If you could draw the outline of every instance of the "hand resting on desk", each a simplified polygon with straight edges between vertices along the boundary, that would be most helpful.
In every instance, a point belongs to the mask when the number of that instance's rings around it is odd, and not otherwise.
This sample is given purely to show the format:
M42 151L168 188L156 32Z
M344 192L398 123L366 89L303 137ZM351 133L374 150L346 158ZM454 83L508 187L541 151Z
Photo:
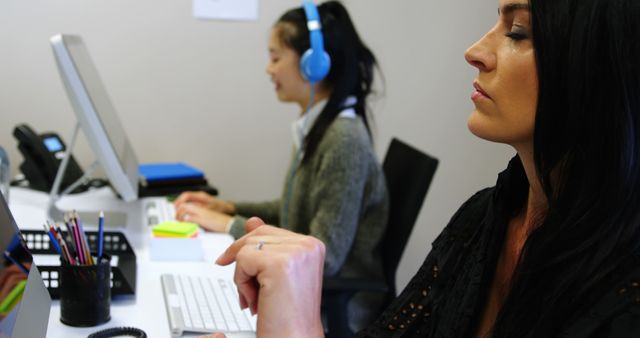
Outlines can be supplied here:
M234 333L226 335L221 333L215 333L209 336L201 336L198 338L256 338L256 334L252 332L251 333L247 333L241 332L243 333Z
M247 227L255 229L232 244L217 260L216 264L227 265L236 262L234 280L238 288L241 307L250 309L251 313L258 314L257 325L258 336L262 338L289 337L324 337L320 313L322 283L325 246L321 241L313 237L294 233L283 229L266 225L259 219L254 217L248 220ZM221 338L225 336L220 333L208 337Z
M230 215L232 215L236 213L234 204L217 198L210 195L204 192L184 192L177 197L174 203L177 209L184 204L195 204L206 208L212 210L224 213Z
M174 202L176 210L176 219L180 221L191 222L196 223L206 230L214 232L224 232L227 224L235 213L235 206L231 203L214 197L204 192L183 192Z
M213 210L207 208L197 204L185 203L176 208L176 219L180 221L196 223L205 230L213 232L224 232L227 224L231 220L232 216Z

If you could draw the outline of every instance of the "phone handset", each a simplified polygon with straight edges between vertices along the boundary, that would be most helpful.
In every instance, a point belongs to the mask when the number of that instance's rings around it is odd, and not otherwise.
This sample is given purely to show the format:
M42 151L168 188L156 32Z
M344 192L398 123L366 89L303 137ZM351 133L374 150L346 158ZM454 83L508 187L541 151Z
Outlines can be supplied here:
M55 133L48 132L38 135L32 128L25 124L20 124L15 127L13 134L18 141L18 147L24 158L24 162L20 165L20 169L29 183L29 187L38 190L49 192L53 185L54 179L61 161L64 157L66 150L66 146L60 137ZM83 175L83 171L72 156L68 164L61 186L63 188L73 183Z

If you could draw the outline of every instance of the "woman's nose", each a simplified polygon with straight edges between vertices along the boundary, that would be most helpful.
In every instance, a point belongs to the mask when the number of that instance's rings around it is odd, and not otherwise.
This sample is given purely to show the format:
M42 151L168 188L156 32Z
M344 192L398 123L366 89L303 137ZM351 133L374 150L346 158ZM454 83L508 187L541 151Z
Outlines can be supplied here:
M496 58L495 53L491 47L492 40L491 37L491 31L490 31L467 49L464 55L467 62L474 67L478 68L481 71L489 71L495 67L496 62Z

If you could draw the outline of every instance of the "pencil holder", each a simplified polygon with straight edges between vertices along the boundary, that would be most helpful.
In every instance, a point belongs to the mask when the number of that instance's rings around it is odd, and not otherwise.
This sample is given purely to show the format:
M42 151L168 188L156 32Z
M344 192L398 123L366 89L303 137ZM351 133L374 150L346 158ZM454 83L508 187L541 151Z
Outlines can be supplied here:
M60 318L61 322L67 325L79 327L86 327L95 326L106 322L110 320L110 291L111 275L110 256L104 255L98 261L97 265L72 265L63 260L60 269L60 276L59 280L60 288Z

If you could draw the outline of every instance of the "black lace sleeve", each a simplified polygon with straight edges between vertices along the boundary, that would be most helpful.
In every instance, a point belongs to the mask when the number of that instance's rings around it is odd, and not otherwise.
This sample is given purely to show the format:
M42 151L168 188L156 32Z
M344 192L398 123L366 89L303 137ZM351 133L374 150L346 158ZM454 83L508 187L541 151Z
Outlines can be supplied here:
M622 282L616 283L615 287L601 285L601 288L606 288L610 290L595 303L591 304L588 311L568 325L566 329L559 336L563 338L635 338L640 337L640 275L636 268L636 274L627 278Z
M414 329L417 326L424 327L430 320L432 308L431 309L432 299L431 294L433 281L438 278L439 268L436 262L434 252L431 252L419 270L400 295L396 298L382 315L377 319L375 323L359 333L357 337L362 338L385 337L402 337L410 328L419 335L420 329Z
M640 337L640 305L633 306L613 318L600 328L592 337L613 338L635 338Z
M431 324L437 314L434 313L434 300L444 295L436 295L438 288L436 284L446 282L441 280L442 271L440 265L440 260L449 261L452 256L461 252L456 248L464 244L459 235L461 229L476 222L479 217L478 210L484 210L488 199L491 195L491 189L486 189L473 195L454 215L447 226L433 243L433 248L418 271L400 294L374 323L359 333L357 337L362 338L430 336Z

